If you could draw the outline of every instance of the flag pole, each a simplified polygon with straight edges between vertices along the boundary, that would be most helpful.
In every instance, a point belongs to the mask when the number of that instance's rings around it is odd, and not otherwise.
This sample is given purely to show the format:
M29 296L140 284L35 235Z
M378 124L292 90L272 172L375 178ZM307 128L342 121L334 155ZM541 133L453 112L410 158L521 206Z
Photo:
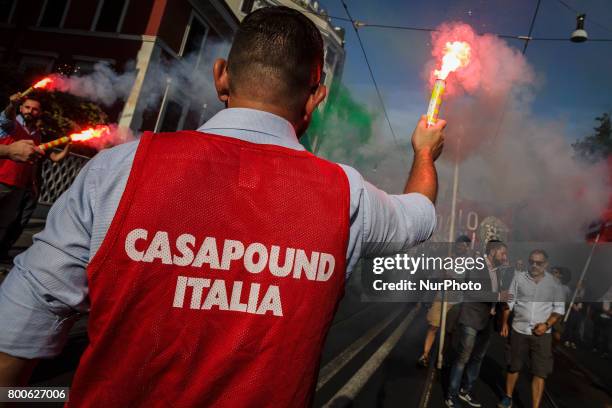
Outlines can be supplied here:
M452 250L452 246L454 241L455 231L457 195L458 188L459 164L459 153L460 137L457 142L456 155L455 159L451 208L449 232L448 240L449 244L449 255ZM446 298L446 291L443 291L442 298L439 344L437 359L437 368L442 370L443 360L443 354L446 332L447 306L448 302Z
M580 277L577 283L576 288L574 292L571 300L563 320L564 323L567 322L568 318L576 299L577 293L579 289L582 285L584 278L589 267L596 247L600 238L601 230L597 235L588 257L586 261Z

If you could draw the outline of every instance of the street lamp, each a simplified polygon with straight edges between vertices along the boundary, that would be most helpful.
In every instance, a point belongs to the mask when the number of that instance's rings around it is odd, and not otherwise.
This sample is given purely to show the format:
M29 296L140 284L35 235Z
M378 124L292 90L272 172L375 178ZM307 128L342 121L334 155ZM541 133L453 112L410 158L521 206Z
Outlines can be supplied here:
M577 23L576 30L571 34L570 41L578 43L585 42L588 38L587 32L584 30L584 26L586 14L581 14L577 16Z

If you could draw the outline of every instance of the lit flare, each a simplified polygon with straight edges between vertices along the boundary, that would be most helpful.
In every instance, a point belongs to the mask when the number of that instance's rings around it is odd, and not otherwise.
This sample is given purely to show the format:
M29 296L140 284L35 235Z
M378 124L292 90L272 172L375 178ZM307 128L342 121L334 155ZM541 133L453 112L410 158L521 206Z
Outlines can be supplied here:
M38 147L44 151L49 149L55 147L69 143L72 141L86 141L95 138L99 138L109 136L111 131L109 126L103 125L99 125L97 126L88 128L80 132L70 134L69 136L65 136L46 143L40 144Z
M30 87L25 91L20 94L23 98L32 92L37 89L44 89L48 87L49 85L53 83L53 79L50 77L45 77Z
M445 53L442 59L442 65L440 70L434 70L434 75L436 79L430 100L427 113L427 126L433 126L437 121L438 117L443 95L446 87L446 79L450 73L468 65L470 60L470 47L467 42L456 41L452 42L447 42L445 48Z

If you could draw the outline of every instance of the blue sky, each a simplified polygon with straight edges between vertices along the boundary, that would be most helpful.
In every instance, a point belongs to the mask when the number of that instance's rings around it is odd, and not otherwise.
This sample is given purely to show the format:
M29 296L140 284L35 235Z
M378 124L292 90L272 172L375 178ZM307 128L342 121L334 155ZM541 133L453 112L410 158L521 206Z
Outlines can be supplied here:
M593 118L605 111L612 112L612 42L588 42L579 44L551 41L532 41L527 48L526 57L535 70L539 82L533 105L533 114L546 119L564 121L572 138L587 135L595 123ZM353 18L369 23L433 28L446 21L463 21L473 26L477 31L509 35L526 35L538 0L446 0L412 1L386 0L381 1L361 0L346 0ZM414 126L417 117L410 123L405 123L407 113L426 110L429 94L422 76L423 68L430 57L430 33L423 32L361 27L360 33L396 133L403 133ZM343 81L358 99L376 105L374 89L355 35L349 23L333 19L332 23L346 28L346 58ZM575 29L576 14L556 0L542 0L533 31L532 37L565 38ZM608 0L563 0L568 5L587 14L585 28L591 38L612 38L612 2ZM326 0L323 5L331 16L347 17L340 0ZM509 39L508 44L522 51L523 41Z

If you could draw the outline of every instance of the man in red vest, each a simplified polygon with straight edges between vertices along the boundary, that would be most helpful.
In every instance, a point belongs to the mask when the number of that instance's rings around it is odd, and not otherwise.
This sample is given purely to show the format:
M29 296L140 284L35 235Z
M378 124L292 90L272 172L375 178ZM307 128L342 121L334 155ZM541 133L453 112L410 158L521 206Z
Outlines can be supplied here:
M324 54L321 33L305 15L286 7L262 8L246 16L238 29L227 61L216 60L213 71L217 94L226 107L197 130L143 135L140 140L103 151L84 168L69 191L60 198L50 212L45 231L39 234L31 248L15 260L15 267L0 288L0 336L0 386L23 383L36 360L59 354L72 324L80 314L89 313L88 332L90 343L81 360L71 387L68 406L89 407L175 406L180 407L303 407L312 404L322 347L349 275L360 256L389 255L428 239L435 227L436 171L434 162L442 150L444 121L428 129L423 116L412 137L414 160L403 194L389 195L366 182L355 169L323 160L307 152L298 141L327 90L321 81Z
M18 93L11 96L9 105L0 114L0 259L8 258L8 251L21 234L35 208L37 199L36 170L36 162L44 156L44 152L37 146L41 143L41 137L39 129L39 121L42 113L40 101L32 97L24 98ZM52 161L60 161L66 156L68 146L60 153L52 152L49 156Z

